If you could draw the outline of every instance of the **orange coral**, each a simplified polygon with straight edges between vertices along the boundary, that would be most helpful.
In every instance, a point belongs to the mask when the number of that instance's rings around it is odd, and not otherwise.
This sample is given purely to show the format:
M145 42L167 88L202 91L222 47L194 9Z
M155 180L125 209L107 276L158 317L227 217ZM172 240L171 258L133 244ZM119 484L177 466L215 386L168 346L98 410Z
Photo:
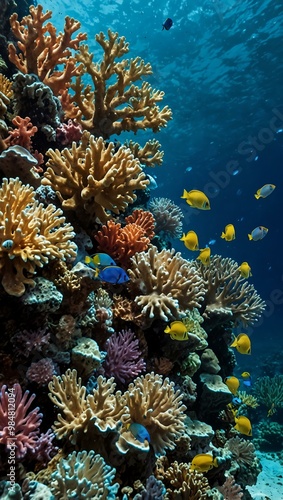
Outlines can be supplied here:
M18 40L17 44L20 51L20 54L13 43L8 44L8 52L10 61L23 73L32 73L37 75L39 79L49 86L56 95L61 91L69 87L71 78L78 75L79 70L79 66L72 54L71 49L77 50L81 41L87 38L86 33L80 33L72 40L72 35L82 26L79 22L68 16L65 19L64 33L56 34L56 29L51 22L45 23L52 17L52 11L48 10L44 13L41 5L36 6L31 5L29 10L31 15L26 16L19 22L17 13L12 14L10 18L10 23L13 34ZM64 65L62 70L55 69L59 65Z
M151 239L154 235L154 219L151 213L143 210L136 210L129 216L125 218L127 223L123 228L120 223L115 223L112 221L108 221L107 225L103 225L101 230L94 236L98 243L98 251L107 253L112 256L114 260L118 261L123 267L129 267L130 258L137 253L147 249Z

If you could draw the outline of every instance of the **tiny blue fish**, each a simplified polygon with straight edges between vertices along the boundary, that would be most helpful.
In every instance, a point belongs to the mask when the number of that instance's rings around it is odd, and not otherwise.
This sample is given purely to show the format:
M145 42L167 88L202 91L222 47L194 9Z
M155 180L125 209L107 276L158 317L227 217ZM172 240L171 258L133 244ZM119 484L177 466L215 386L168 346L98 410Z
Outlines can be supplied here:
M158 187L158 185L155 178L149 174L146 174L147 178L150 182L148 186L149 189L152 190L157 189Z
M147 430L142 424L136 423L131 423L129 427L129 429L130 431L137 440L143 443L146 439L150 444L150 436Z
M173 23L172 19L168 18L167 18L165 22L163 24L162 30L168 30L172 27Z
M243 384L247 387L251 387L252 385L252 381L251 376L250 378L243 381Z
M129 281L129 277L126 272L125 270L118 266L108 266L103 268L97 275L98 278L105 282L113 284L122 284L128 281Z
M91 256L85 256L84 261L85 264L94 269L106 267L107 266L116 265L115 261L107 254L105 253L97 253Z
M242 402L242 401L239 397L235 397L233 398L232 399L232 403L237 406L238 404L239 406Z

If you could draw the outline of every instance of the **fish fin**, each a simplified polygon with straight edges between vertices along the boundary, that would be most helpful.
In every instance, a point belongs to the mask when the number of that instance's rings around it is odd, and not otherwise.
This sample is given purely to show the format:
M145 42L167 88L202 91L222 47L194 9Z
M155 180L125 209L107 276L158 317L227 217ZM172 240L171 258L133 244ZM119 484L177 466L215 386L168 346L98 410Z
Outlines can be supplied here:
M257 193L254 195L256 199L259 199L260 197L261 196Z
M223 239L225 239L225 234L226 233L222 232L221 237Z
M231 345L230 343L230 347L237 347L237 339L235 338L233 342L232 343Z
M253 239L251 234L248 234L249 241L250 240L252 240Z
M188 195L188 193L184 188L183 192L183 196L182 194L181 198L186 199Z
M218 461L216 456L213 461L213 465L214 467L218 467Z
M171 329L169 328L171 327L167 326L164 331L165 333L169 333Z
M89 264L92 260L90 256L85 256L84 261L85 264Z
M185 233L183 233L182 238L181 236L180 241L185 241Z
M97 255L93 257L92 256L92 260L95 265L99 265L100 264L100 260L98 255Z

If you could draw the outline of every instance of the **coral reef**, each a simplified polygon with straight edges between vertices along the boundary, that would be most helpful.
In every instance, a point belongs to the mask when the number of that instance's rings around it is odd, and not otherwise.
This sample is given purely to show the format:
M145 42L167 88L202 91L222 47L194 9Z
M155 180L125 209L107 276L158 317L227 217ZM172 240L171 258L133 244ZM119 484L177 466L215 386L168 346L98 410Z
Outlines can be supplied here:
M258 378L255 383L253 388L253 392L259 403L265 405L268 411L268 416L269 416L276 412L277 408L283 408L283 375L279 374L272 377L267 376Z

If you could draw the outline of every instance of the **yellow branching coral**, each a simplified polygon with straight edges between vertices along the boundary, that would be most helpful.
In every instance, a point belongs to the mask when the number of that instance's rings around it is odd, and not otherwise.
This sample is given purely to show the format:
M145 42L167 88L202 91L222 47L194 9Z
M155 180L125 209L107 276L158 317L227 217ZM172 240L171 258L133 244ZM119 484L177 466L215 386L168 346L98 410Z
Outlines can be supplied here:
M11 295L20 296L25 292L25 284L35 285L32 277L28 276L36 273L36 267L41 267L52 259L64 259L76 256L76 244L70 241L74 235L73 228L69 223L65 223L65 219L62 215L62 211L51 204L45 207L36 200L34 189L28 185L24 185L17 177L16 179L4 179L0 191L0 273L2 277L2 284L6 292Z
M49 86L56 95L60 90L65 89L69 86L69 82L72 77L78 74L79 70L77 66L76 60L72 54L72 49L77 50L81 41L86 40L87 36L85 33L80 33L72 40L72 36L81 26L79 22L67 16L65 20L64 32L57 35L55 27L49 22L45 23L52 17L52 11L43 12L43 8L40 4L36 6L30 5L30 15L26 16L19 22L17 13L12 14L10 21L11 27L13 34L18 41L17 43L20 53L11 42L8 46L9 60L23 73L32 73L37 75L39 79ZM63 69L57 70L57 65L63 65Z
M124 399L119 391L114 394L116 385L113 378L107 380L100 375L97 380L97 388L90 394L86 398L86 389L81 383L81 378L77 379L77 371L68 369L62 376L54 376L48 387L50 391L49 396L52 402L60 409L62 413L58 414L58 419L54 425L54 431L59 440L65 437L69 437L75 444L79 431L86 433L90 425L96 427L99 431L103 433L109 430L115 430L119 423L121 415L125 410Z
M267 407L268 411L268 417L275 413L277 408L283 408L283 375L279 374L272 377L266 376L258 378L254 384L253 391L259 403L261 403Z
M237 397L241 399L242 404L243 404L250 407L251 408L255 408L259 406L259 404L257 398L250 394L249 394L245 391L238 391L237 393Z
M9 99L13 98L12 82L6 77L2 74L0 72L0 95L1 93L3 94Z
M258 320L265 308L265 303L260 297L252 284L249 284L245 278L241 276L238 263L229 258L223 258L218 255L211 257L210 266L205 266L201 263L197 263L199 271L207 283L207 287L204 300L204 310L203 314L204 318L213 323L223 323L227 321L232 321L236 323L241 323L246 326L253 324Z
M128 271L130 279L129 286L137 304L148 321L149 322L159 318L165 321L172 319L178 319L181 312L201 306L205 292L205 282L202 278L195 264L182 258L180 253L175 253L175 249L158 251L156 247L151 246L148 252L141 252L136 254L131 259L131 267Z
M185 429L184 421L186 416L184 412L186 408L182 403L182 393L178 390L175 391L174 384L167 377L163 380L162 376L152 372L137 378L128 386L128 390L124 393L126 409L127 411L122 417L123 424L117 445L119 450L124 454L131 446L133 438L127 430L128 424L134 422L143 425L147 430L150 436L150 442L156 454L164 454L166 449L174 449L176 445L176 441L183 433Z
M82 65L81 74L77 77L75 83L70 85L74 95L64 93L62 97L62 104L68 118L74 118L86 129L96 136L102 136L107 139L113 134L119 134L123 131L131 131L136 132L140 129L151 129L156 132L172 118L172 113L168 105L160 109L157 103L163 100L164 92L152 88L148 82L143 81L139 86L133 83L152 73L151 65L140 58L117 60L129 52L129 46L124 37L119 37L118 33L108 30L108 40L103 32L96 35L96 40L103 50L103 56L100 63L95 63L87 45L82 45L76 55L76 61ZM83 79L85 74L89 74L92 84L84 86Z
M87 215L89 220L97 218L101 223L105 223L111 217L110 212L118 214L126 209L128 205L136 200L135 190L145 189L149 182L146 178L139 161L133 155L129 149L122 146L116 152L114 142L106 144L102 138L96 139L85 130L78 146L73 142L71 149L66 148L61 151L49 149L46 154L50 157L47 163L47 169L42 180L42 184L51 186L57 193L64 209L75 211L84 223Z
M185 463L179 463L175 461L168 468L164 473L164 482L167 487L167 491L165 495L165 500L205 500L209 498L208 493L210 487L207 479L201 472L190 470L190 466Z

